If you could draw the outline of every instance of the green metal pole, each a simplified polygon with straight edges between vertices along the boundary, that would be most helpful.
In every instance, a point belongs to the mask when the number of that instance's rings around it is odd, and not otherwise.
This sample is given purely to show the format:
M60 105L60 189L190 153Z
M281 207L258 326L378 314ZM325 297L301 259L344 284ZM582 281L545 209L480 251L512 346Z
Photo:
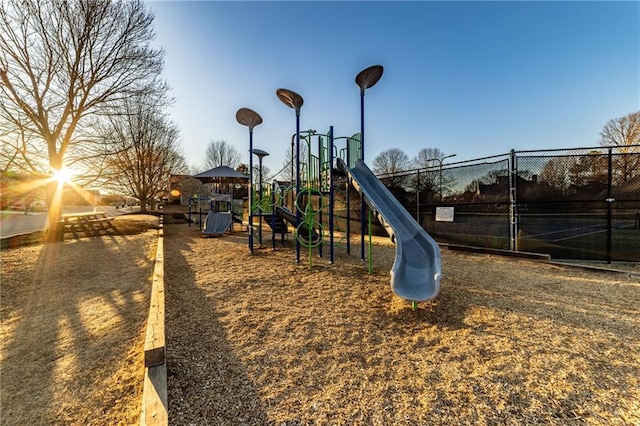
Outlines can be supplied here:
M308 133L308 139L306 140L307 146L308 161L307 172L307 180L306 184L307 192L307 197L305 209L305 219L307 223L308 231L308 241L307 239L308 247L309 269L310 271L312 268L312 257L313 253L312 242L312 232L311 221L313 208L311 204L312 200L311 193L312 193L311 186L313 174L313 170L311 147L312 135L310 130Z
M313 269L312 268L313 242L312 244L312 231L311 220L313 216L312 210L312 206L310 205L311 199L311 192L309 189L308 193L305 219L307 223L308 231L308 237L307 241L308 245L309 270Z

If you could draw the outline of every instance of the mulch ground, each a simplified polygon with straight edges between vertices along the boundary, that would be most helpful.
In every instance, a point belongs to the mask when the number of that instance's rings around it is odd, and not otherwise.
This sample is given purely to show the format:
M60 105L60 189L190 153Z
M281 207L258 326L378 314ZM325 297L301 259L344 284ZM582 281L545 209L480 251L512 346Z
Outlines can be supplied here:
M298 265L290 242L276 251L260 247L250 256L245 233L206 239L193 226L165 222L165 267L167 318L169 415L171 424L278 425L327 424L640 424L640 285L637 275L601 273L503 257L443 251L442 293L433 301L420 304L416 310L392 294L388 284L395 248L385 239L375 239L373 275L367 274L363 262L339 249L335 265L314 255L310 270L305 249ZM0 377L0 424L137 424L142 394L143 361L142 352L157 231L153 217L133 217L114 220L116 232L98 237L68 239L64 243L40 244L36 236L19 247L2 249Z
M310 270L305 250L298 266L290 241L282 250L257 249L254 255L248 253L246 233L204 239L194 227L165 225L165 262L166 266L169 417L172 424L281 424L374 424L640 424L640 284L636 276L592 272L517 259L444 251L442 291L434 301L420 304L417 310L391 293L388 277L396 249L385 239L375 239L373 274L368 275L358 257L340 253L334 265L315 256Z
M11 240L0 253L2 264L0 298L0 425L82 424L134 424L139 422L144 371L143 348L157 235L157 216L135 215L116 218L107 236L68 238L62 243L42 244L43 234L34 234Z

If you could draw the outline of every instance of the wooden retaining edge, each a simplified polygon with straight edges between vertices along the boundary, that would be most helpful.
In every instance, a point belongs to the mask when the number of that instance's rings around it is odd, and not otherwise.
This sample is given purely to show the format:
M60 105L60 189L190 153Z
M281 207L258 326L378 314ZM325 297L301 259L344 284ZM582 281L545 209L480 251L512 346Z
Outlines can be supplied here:
M598 266L586 265L575 263L555 261L551 261L550 264L551 265L563 268L570 268L583 270L598 273L621 275L631 278L640 278L640 272L629 271L603 266Z
M140 424L142 426L148 425L167 426L168 422L167 397L167 378L166 363L145 369L144 388Z
M598 266L584 265L577 263L564 262L552 260L550 255L546 254L498 249L462 245L445 243L437 243L441 248L451 250L466 251L485 254L500 255L500 256L513 257L529 260L543 262L555 267L579 269L587 271L611 274L623 275L632 278L640 278L640 272L627 271L603 266Z
M445 243L437 243L441 247L450 250L466 251L485 254L491 254L509 257L513 257L530 260L547 262L551 260L551 256L547 254L508 250L464 245Z
M153 275L150 306L145 339L144 351L145 367L153 367L159 365L164 364L165 360L165 308L164 285L163 229L161 227L158 234L158 240L155 264Z
M158 242L153 277L150 307L147 325L144 349L145 371L140 425L168 425L167 380L167 374L165 360L166 349L165 342L165 308L164 275L163 223L161 215L158 236Z

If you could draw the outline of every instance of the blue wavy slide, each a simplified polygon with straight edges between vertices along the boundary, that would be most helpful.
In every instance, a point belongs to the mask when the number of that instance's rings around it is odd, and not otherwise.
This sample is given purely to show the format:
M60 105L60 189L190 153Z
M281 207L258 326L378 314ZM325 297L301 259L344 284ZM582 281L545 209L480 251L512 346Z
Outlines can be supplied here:
M396 246L396 257L390 273L391 277L391 289L398 296L403 299L414 302L420 302L430 300L436 297L439 292L442 274L441 263L441 252L436 242L415 220L368 167L362 160L358 160L354 168L350 168L339 159L339 165L347 174L352 185L358 190L383 226Z
M232 221L232 216L231 212L227 212L215 213L210 210L207 215L205 223L205 227L202 231L203 234L208 235L219 235L223 234L231 227Z

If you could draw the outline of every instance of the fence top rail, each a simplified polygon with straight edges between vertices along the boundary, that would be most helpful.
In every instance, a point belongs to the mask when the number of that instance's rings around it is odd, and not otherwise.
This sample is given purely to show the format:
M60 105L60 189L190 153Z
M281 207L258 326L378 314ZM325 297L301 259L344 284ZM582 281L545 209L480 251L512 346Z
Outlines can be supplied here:
M508 160L509 154L499 154L496 155L461 161L444 164L440 168L440 165L435 165L427 167L404 170L393 173L386 173L377 175L378 178L385 178L406 176L415 174L419 172L438 172L442 167L442 171L469 166L492 164L496 164L500 162ZM485 161L492 159L497 159L496 161L490 162ZM479 162L484 160L484 162Z
M616 153L615 151L626 150L630 150L631 153L640 153L640 145L627 145L625 146L601 146L583 147L565 148L547 149L525 150L520 150L514 151L516 155L521 154L539 154L550 153L567 152L566 156L567 155L589 155L589 152L582 154L570 153L574 151L599 151L597 150L605 151L599 154L605 154L610 148ZM591 154L595 156L595 153Z
M462 167L496 163L507 160L512 153L516 155L532 157L562 157L607 155L609 149L611 149L613 155L630 154L640 154L640 145L628 145L626 146L599 146L549 149L521 150L514 150L508 153L499 154L467 160L435 165L431 166L404 170L393 173L379 174L377 178L386 178L399 177L411 175L421 172L437 172L441 170L445 171ZM629 152L619 152L624 150ZM491 162L487 160L496 160Z

